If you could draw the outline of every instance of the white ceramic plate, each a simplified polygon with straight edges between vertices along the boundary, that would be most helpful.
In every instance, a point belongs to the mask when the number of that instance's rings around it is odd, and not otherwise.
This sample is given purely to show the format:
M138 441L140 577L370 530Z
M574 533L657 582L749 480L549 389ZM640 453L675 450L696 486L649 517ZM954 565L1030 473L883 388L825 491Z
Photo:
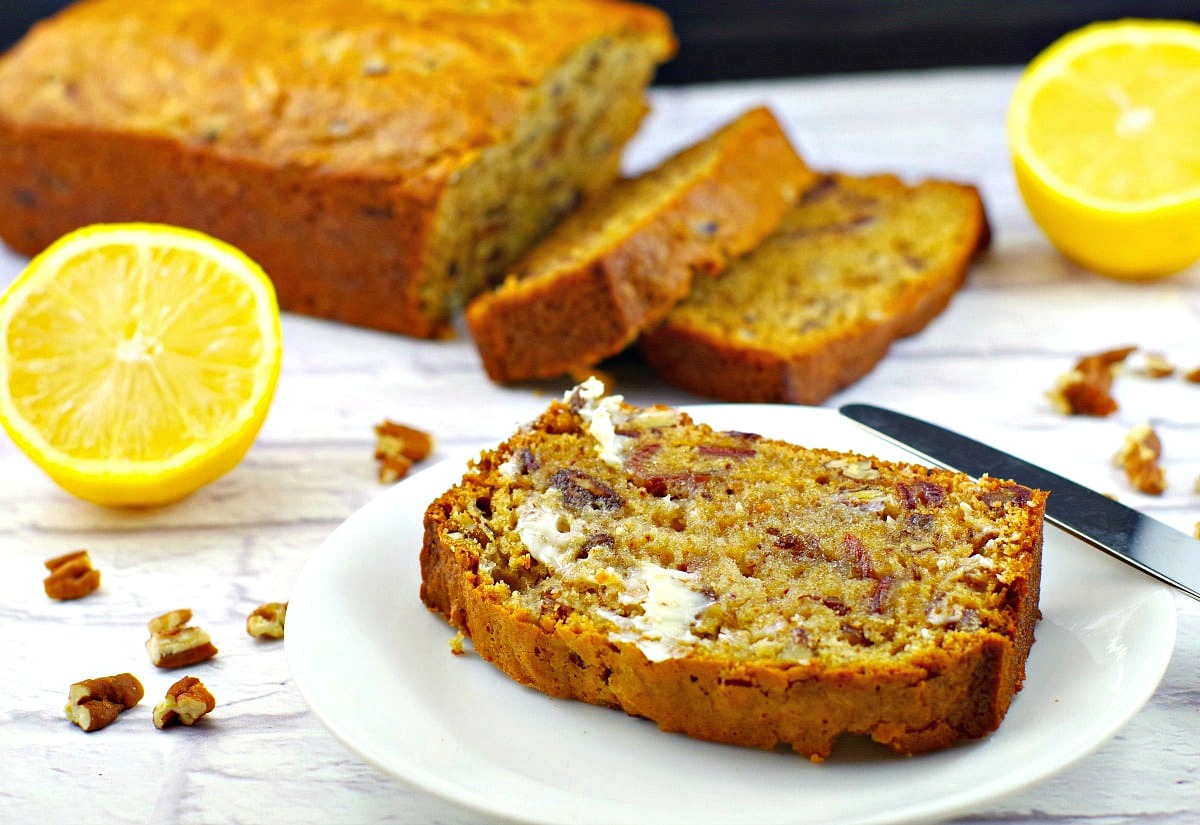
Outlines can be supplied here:
M1028 664L1027 680L999 731L983 740L912 758L898 757L858 738L840 741L831 759L817 765L786 751L763 752L696 741L612 710L545 696L516 684L475 655L451 656L449 626L423 606L418 597L422 516L426 505L460 478L463 461L435 465L379 495L335 530L313 555L299 578L289 608L286 644L295 680L315 712L344 743L380 768L423 789L478 811L527 822L606 823L891 823L948 816L1042 779L1099 746L1141 707L1159 683L1174 647L1175 611L1168 589L1053 528L1046 529L1041 607L1044 614ZM824 409L749 405L715 405L691 408L693 416L720 429L752 431L810 445L852 450L903 460L910 456Z

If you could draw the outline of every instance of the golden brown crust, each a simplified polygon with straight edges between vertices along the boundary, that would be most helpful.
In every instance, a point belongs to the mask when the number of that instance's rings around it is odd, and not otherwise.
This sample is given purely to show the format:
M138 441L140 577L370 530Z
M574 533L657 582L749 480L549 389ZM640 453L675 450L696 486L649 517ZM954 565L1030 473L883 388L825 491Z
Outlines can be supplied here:
M1018 524L1026 526L995 559L1006 567L986 626L887 655L842 658L728 657L695 651L657 659L634 641L618 637L553 595L567 584L562 580L531 602L514 600L521 583L534 581L514 573L497 586L504 556L482 573L480 552L501 542L496 524L517 533L507 515L488 521L505 496L496 492L532 467L544 475L553 470L551 448L519 459L521 448L502 445L495 454L485 454L461 481L427 508L421 558L421 600L472 639L474 651L517 681L551 695L617 708L654 721L660 728L709 740L770 749L782 743L815 760L829 757L838 734L861 733L901 753L918 753L989 734L1001 723L1016 691L1021 689L1037 620L1045 494L993 479L974 484L948 472L856 458L847 468L840 454L808 450L800 460L846 469L852 491L869 484L907 486L904 497L918 497L921 484L934 491L932 515L943 500L940 491L961 490L945 502L952 512L977 497L989 508L1014 508L1015 521L977 524L964 540L977 549ZM571 414L562 406L553 408L519 436L521 446L556 437L573 440ZM767 441L735 440L745 434L716 434L699 427L699 444L751 444L768 450ZM922 624L939 634L950 618L927 610L910 619L919 623L906 638L920 637ZM747 447L709 446L709 454L729 455L734 463ZM748 497L745 510L766 525L770 518ZM660 456L669 448L631 447L634 456ZM632 535L654 531L639 510ZM509 572L530 566L528 556L507 561ZM633 487L615 487L628 502L635 502ZM528 466L501 470L501 458ZM913 519L903 507L897 514L898 523ZM602 483L616 486L619 472ZM920 549L912 560L930 560ZM731 488L748 482L739 475ZM958 563L947 554L948 570ZM583 468L599 475L598 465ZM837 614L854 621L854 613Z
M0 236L19 253L34 254L67 231L88 223L139 220L182 224L209 232L244 249L268 270L285 309L425 337L447 334L450 311L510 261L580 194L605 186L616 174L621 146L632 134L642 114L641 87L675 48L666 17L650 8L598 0L578 4L404 0L350 4L335 0L300 0L282 7L267 0L240 3L234 12L177 0L144 5L92 0L41 24L0 62ZM487 204L518 201L521 213L496 224ZM555 99L560 85L567 95L590 95L588 115L581 114L581 98ZM624 75L606 64L590 71L592 59L631 65ZM506 231L505 239L484 250L490 261L469 257ZM544 175L504 167L541 163ZM537 147L533 157L520 157L521 145Z
M483 294L468 307L467 320L489 378L500 383L554 377L597 362L620 351L687 294L696 273L717 274L730 260L751 248L775 228L789 200L813 178L768 110L761 108L749 112L708 139L676 156L639 180L618 185L565 221L493 292ZM662 179L656 187L645 185L652 175ZM580 246L590 247L583 257L575 253Z
M898 276L905 268L903 246L893 238L881 238L878 254L894 256L898 286L882 301L860 315L813 323L808 337L800 341L790 336L791 330L760 321L753 340L737 332L738 315L757 312L751 299L733 307L718 290L693 295L659 324L644 332L638 344L644 358L662 378L698 394L725 400L816 404L867 374L883 358L894 340L920 331L944 309L965 280L972 256L985 247L989 237L983 205L974 189L935 181L909 188L890 176L854 180L839 175L834 186L852 184L861 190L846 197L873 199L876 210L883 203L882 221L869 211L843 226L831 224L795 241L786 236L786 222L778 237L764 242L764 249L774 244L793 250L791 269L771 271L777 260L760 263L757 250L725 276L742 279L754 291L753 280L770 278L803 284L810 270L838 267L838 260L827 252L831 245L823 233L867 236L887 231L888 209L905 210L905 201L922 197L922 187L932 191L954 189L960 194L956 211L944 217L947 224L960 226L933 260L923 260L921 277L901 283ZM713 307L728 307L728 318L718 325L698 319L691 312L693 307L703 307L706 301ZM839 286L811 299L837 304ZM757 274L739 272L757 267L764 269ZM801 201L796 211L813 208ZM843 275L858 277L848 270Z
M1022 687L1038 611L1041 533L1030 536L1030 576L1014 585L1013 610L1018 619L1013 639L984 634L971 649L922 661L923 667L899 666L890 671L820 670L773 664L741 664L685 657L651 664L632 644L615 643L600 633L578 632L558 626L543 627L527 617L516 616L471 582L470 563L442 543L446 528L435 505L426 515L426 538L421 555L423 601L469 635L478 654L517 681L552 696L612 707L655 721L661 729L713 741L769 749L783 742L799 753L819 759L829 757L838 734L861 733L901 753L917 753L943 748L959 740L983 737L999 727L1016 692Z

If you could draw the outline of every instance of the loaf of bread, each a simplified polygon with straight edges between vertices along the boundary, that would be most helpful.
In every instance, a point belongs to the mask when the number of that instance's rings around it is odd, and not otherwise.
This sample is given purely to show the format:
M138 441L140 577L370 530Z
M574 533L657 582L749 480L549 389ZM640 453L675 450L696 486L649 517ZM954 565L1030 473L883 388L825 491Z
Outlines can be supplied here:
M1037 619L1045 494L1020 485L820 449L808 449L742 432L717 432L670 408L628 406L592 378L470 467L461 481L426 509L421 599L472 639L475 651L517 681L549 694L617 708L697 738L764 748L784 743L812 759L827 757L839 733L864 734L901 753L927 751L988 734L999 725L1023 679Z
M223 4L210 0L86 0L35 28L0 61L0 236L19 253L34 254L70 229L93 222L149 220L195 227L238 245L266 268L286 309L418 336L446 334L451 313L519 257L560 215L617 177L622 147L638 126L646 109L644 90L657 66L674 52L668 19L655 9L608 0L289 0L252 0Z
M500 383L552 377L590 366L630 345L642 329L662 318L688 291L696 273L717 274L730 260L756 245L775 228L789 203L815 178L795 152L777 121L767 109L754 109L640 177L620 182L568 216L510 272L498 289L482 294L468 306L467 321L489 378Z
M660 324L644 333L638 346L647 363L663 378L696 394L733 401L817 403L869 373L897 338L917 332L941 312L964 281L973 255L987 245L988 229L981 199L973 187L934 180L910 186L891 176L854 177L837 175L822 177L784 218L777 233L732 267L720 279L702 282Z

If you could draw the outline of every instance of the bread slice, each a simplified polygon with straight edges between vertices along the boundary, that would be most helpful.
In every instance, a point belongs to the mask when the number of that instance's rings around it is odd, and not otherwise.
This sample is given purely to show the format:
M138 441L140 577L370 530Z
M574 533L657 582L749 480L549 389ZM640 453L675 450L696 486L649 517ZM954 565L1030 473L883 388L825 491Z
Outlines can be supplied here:
M643 328L659 319L688 292L696 272L715 274L772 232L789 204L815 177L798 157L772 114L758 107L644 175L620 183L569 216L512 271L498 289L482 295L468 306L467 321L488 376L499 383L553 377L593 364L631 344Z
M623 146L635 132L647 108L644 93L657 65L673 55L675 44L666 15L647 6L603 0L375 0L242 0L235 2L88 0L39 25L0 61L0 236L17 251L33 255L69 229L95 222L150 220L199 228L239 246L266 268L285 309L416 336L442 336L467 299L495 281L564 213L617 178Z
M933 180L910 186L891 176L858 177L828 175L804 194L773 236L716 280L701 283L656 326L644 332L638 346L644 358L663 379L698 394L733 401L818 403L867 374L886 353L893 340L919 331L943 310L965 279L972 256L989 242L983 203L974 187Z
M421 557L423 602L472 638L475 651L517 681L549 694L616 708L701 739L765 748L784 743L812 759L827 757L840 733L865 734L901 753L926 751L990 733L999 725L1023 679L1038 612L1044 493L1014 483L819 449L808 449L742 432L717 432L668 407L629 407L592 378L472 465L460 482L428 506Z

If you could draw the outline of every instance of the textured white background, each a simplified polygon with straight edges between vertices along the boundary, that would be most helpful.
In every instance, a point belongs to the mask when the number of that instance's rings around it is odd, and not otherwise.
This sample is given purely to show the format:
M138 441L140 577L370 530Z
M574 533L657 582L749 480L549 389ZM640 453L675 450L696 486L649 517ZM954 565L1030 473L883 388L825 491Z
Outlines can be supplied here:
M468 341L419 342L287 315L284 370L270 416L256 445L236 471L174 507L148 512L112 512L81 503L60 492L5 439L0 446L0 822L447 822L479 822L473 815L381 774L339 744L310 712L292 684L283 645L257 643L243 633L244 615L262 601L285 600L308 555L335 526L380 490L374 478L372 425L385 416L427 428L439 438L439 455L484 444L538 411L565 382L505 389L487 383ZM1053 413L1042 392L1081 354L1127 343L1156 349L1189 366L1200 365L1200 267L1158 284L1124 284L1101 279L1064 262L1037 233L1017 198L1006 157L1002 120L1016 72L990 69L656 90L654 111L629 152L629 168L638 170L753 104L770 103L813 166L856 172L891 171L908 177L943 176L980 184L996 231L994 247L945 314L920 335L900 343L869 377L826 403L862 401L892 406L969 432L1101 490L1189 532L1200 517L1200 496L1191 486L1200 471L1200 386L1125 377L1116 385L1121 411L1107 420L1068 419ZM994 801L960 821L996 823L1197 823L1200 815L1200 604L1178 597L1179 635L1172 664L1151 702L1109 743L1062 773L1016 795ZM174 678L149 666L141 647L148 617L186 604L222 649L215 661L194 669L216 693L219 707L203 727L160 733L149 724L149 709ZM103 732L86 736L61 717L67 689L75 680L125 670L136 672L147 685L147 701ZM1153 421L1164 440L1171 488L1161 499L1133 494L1108 461L1127 428L1144 419ZM42 560L80 545L90 548L106 579L102 590L79 603L51 603L41 592ZM632 402L697 403L622 360L614 367L621 389ZM24 261L0 250L0 286L14 278Z

